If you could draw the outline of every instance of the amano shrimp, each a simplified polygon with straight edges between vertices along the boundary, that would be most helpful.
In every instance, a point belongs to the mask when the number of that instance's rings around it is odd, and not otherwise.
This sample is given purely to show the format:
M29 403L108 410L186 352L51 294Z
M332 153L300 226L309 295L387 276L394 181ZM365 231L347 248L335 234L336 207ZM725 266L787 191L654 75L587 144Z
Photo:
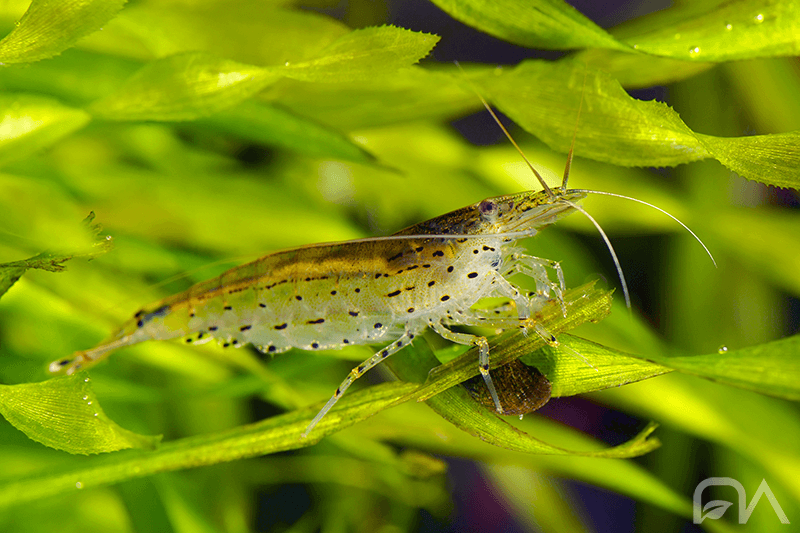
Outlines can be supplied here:
M506 278L517 271L532 276L543 294L565 290L560 268L555 262L526 255L515 243L520 238L530 236L573 210L572 203L583 198L586 193L569 191L554 196L532 191L488 199L407 228L389 237L368 238L339 243L317 244L269 254L141 309L110 338L95 347L51 363L49 372L69 374L98 362L116 349L145 341L181 338L195 344L217 339L226 347L252 344L264 353L277 354L295 348L306 350L336 349L349 345L389 343L353 370L305 431L306 436L358 377L408 344L428 327L452 342L480 347L480 369L498 410L502 412L491 380L488 343L486 337L449 330L451 325L509 327L508 319L492 319L470 308L485 297L503 297L513 302L520 320L526 320L541 302L524 294ZM559 282L550 281L546 269L555 269Z
M543 189L490 198L406 228L390 236L311 245L272 253L250 263L233 268L216 277L140 309L114 335L97 346L49 364L50 373L72 373L95 364L116 349L149 340L184 338L187 343L200 344L216 338L224 347L251 344L263 353L276 354L295 348L306 350L338 349L349 345L384 344L374 355L354 368L303 432L305 438L357 378L403 348L429 327L450 342L478 347L480 371L498 413L504 413L490 375L489 345L485 336L450 330L450 326L479 326L502 329L531 326L550 343L558 343L541 325L533 324L530 317L554 296L563 304L564 278L558 262L528 255L517 243L576 210L590 218L603 236L616 264L627 300L627 288L611 244L597 224L577 203L591 193L616 195L612 193L565 188L572 155L571 149L561 187L551 189L528 161ZM505 298L517 316L500 316L471 309L478 301L490 297ZM516 272L534 279L538 291L529 296L508 280ZM651 206L670 216L697 238L684 224L657 207ZM548 272L555 272L556 281L551 280Z

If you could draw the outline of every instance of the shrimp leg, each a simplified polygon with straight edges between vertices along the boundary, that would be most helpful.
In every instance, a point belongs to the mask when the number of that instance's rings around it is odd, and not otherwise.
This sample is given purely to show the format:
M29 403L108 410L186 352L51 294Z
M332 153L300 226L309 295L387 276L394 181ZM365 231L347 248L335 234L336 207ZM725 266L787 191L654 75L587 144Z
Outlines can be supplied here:
M563 299L563 294L566 289L565 281L563 271L559 262L557 261L537 257L519 253L516 253L511 256L511 270L524 274L532 278L536 281L537 291L549 297L549 292L552 290L560 303L564 317L567 314L566 305ZM552 282L546 272L546 267L554 270L558 279L558 283Z
M430 321L429 324L432 329L443 338L452 342L460 344L477 346L479 349L479 364L480 372L483 377L494 403L498 413L503 413L500 401L489 373L489 345L486 337L465 333L449 331L441 322Z
M416 335L407 329L403 335L398 339L376 353L371 357L352 369L345 380L339 385L334 394L323 407L310 423L300 437L306 438L317 424L330 410L354 381L359 378L370 369L377 365L393 354L410 344Z

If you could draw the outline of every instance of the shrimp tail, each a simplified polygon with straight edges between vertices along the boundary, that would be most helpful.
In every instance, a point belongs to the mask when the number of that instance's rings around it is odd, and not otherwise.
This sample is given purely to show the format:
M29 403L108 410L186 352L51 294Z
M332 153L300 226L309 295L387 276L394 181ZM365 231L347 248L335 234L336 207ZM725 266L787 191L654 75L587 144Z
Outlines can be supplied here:
M74 352L71 356L54 361L49 364L48 371L52 374L62 374L71 375L80 370L92 366L99 361L103 359L112 351L121 347L139 342L133 338L132 334L119 337L114 337L88 350L78 351Z

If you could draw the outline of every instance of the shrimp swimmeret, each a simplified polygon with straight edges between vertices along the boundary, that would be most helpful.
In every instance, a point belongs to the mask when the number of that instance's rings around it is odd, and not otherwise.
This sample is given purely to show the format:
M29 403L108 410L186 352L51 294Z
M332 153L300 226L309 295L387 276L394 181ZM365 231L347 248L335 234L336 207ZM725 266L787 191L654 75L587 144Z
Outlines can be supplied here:
M391 342L351 371L306 429L305 437L358 377L404 347L428 327L451 342L479 347L479 367L498 413L504 413L490 376L489 347L486 337L450 330L450 326L479 326L502 329L531 325L552 344L557 341L529 318L555 295L566 313L562 295L566 285L558 262L528 255L515 243L576 210L588 215L576 203L595 191L566 189L571 151L561 188L550 188L531 165L544 190L493 197L407 228L391 236L311 245L267 255L141 309L113 336L96 347L50 363L49 372L69 374L98 362L115 349L149 340L164 340L182 337L191 344L217 339L226 347L252 344L264 353L275 354L294 348L306 350L337 349L345 346ZM487 297L500 297L511 301L517 316L501 316L472 309L473 305ZM533 278L538 291L528 296L507 279L517 272ZM615 260L626 297L628 291L614 253L604 233L600 230ZM548 271L555 272L557 281L551 281Z

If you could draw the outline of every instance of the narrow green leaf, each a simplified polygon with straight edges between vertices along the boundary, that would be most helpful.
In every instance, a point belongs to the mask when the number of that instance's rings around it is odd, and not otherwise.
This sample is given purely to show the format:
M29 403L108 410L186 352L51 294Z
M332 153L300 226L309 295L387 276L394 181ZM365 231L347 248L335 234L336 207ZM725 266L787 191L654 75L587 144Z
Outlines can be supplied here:
M646 379L670 372L670 368L664 365L639 359L630 355L569 334L562 334L559 338L560 346L554 349L544 349L522 357L523 361L540 369L552 383L552 397L564 397L616 387ZM521 342L521 339L513 339L515 344Z
M669 357L647 357L663 365L681 372L695 375L730 385L781 398L798 401L800 397L800 336L797 335L765 344L733 350L722 349L717 353L693 356Z
M22 94L0 94L0 165L22 159L37 151L53 144L60 139L81 128L90 120L90 116L82 110L68 107L50 99L38 96Z
M88 110L97 117L109 120L152 120L168 121L191 120L209 115L233 106L255 94L280 77L276 70L256 67L214 57L204 53L184 53L157 60L145 66L130 78L118 91L90 105Z
M391 74L400 69L409 67L428 55L440 38L437 36L390 26L382 26L356 30L338 39L321 51L319 57L309 61L287 65L284 74L288 77L304 81L337 82L376 78L386 74Z
M270 418L254 424L240 426L225 431L164 443L157 450L144 454L129 453L87 460L81 467L19 480L0 486L0 508L58 494L74 492L78 489L96 487L148 476L157 473L215 464L304 447L314 444L323 436L334 432L373 415L376 411L395 404L397 399L418 388L415 384L395 382L372 387L367 390L345 395L339 403L341 407L324 418L309 438L303 440L300 435L317 411L315 406Z
M92 212L83 222L88 229L94 233L95 242L90 250L84 250L69 254L44 252L24 260L0 264L0 298L4 295L28 269L38 269L53 272L59 272L65 269L64 262L76 257L93 258L110 250L113 242L107 237L100 237L100 226L92 223L95 216Z
M490 1L484 0L432 0L441 8L468 25L507 41L527 47L553 49L596 48L642 53L686 61L726 61L760 57L794 56L800 52L800 3L796 0L782 1L738 0L726 2L684 2L625 24L608 33L567 4L558 0L540 0L522 3L511 0Z
M735 1L684 2L667 9L636 19L611 32L617 38L627 43L640 52L679 59L697 61L727 61L762 57L795 56L800 52L800 3L796 0L733 0Z
M187 52L208 52L235 61L259 66L282 65L287 61L298 61L313 58L323 48L337 38L351 31L345 24L328 16L309 10L298 10L266 5L262 2L237 1L220 2L167 3L139 2L129 6L99 32L89 37L81 45L107 54L119 54L145 60Z
M362 163L375 163L375 158L340 132L277 106L247 101L234 108L200 120L200 124L205 124L224 132L239 136L250 141L288 149L314 157L325 157Z
M0 42L0 64L9 64L31 62L51 57L60 53L70 47L82 37L98 30L118 13L127 0L33 0L30 6L11 33Z
M780 187L800 188L800 130L782 134L760 135L743 137L723 138L697 134L697 138L704 144L714 158L731 170L743 177L755 179L769 185Z
M480 81L499 108L521 126L541 139L550 146L565 152L569 149L579 119L575 151L578 155L625 166L671 166L708 157L708 152L697 140L694 134L666 104L654 101L641 101L631 98L615 79L604 73L570 62L525 61L515 68L494 76L486 75Z
M519 45L533 48L556 49L589 48L608 48L625 49L629 47L617 41L605 31L568 4L559 0L536 0L525 2L513 0L433 0L435 4L458 20L494 36Z
M715 158L744 177L765 183L800 187L800 178L795 170L800 160L799 133L793 133L733 138L712 137L693 132L670 107L660 102L634 100L622 88L618 81L606 74L571 62L526 61L515 68L499 74L484 74L478 81L498 107L524 128L554 148L567 152L578 124L575 154L624 166L670 166L710 158Z
M464 387L452 387L436 396L427 399L427 403L436 413L466 432L484 441L503 448L527 453L583 456L617 458L638 456L653 450L659 446L657 439L647 439L657 426L652 423L633 439L622 445L611 448L596 450L570 450L546 443L510 425L490 409L475 401ZM421 377L420 369L428 368L435 360L434 356L420 347L416 347L413 358L407 357L391 362L390 366L400 378ZM477 350L469 350L468 354L470 363L477 374ZM443 374L437 366L435 374L431 371L431 379L435 379ZM492 355L504 354L496 344L491 351ZM540 344L544 342L537 336L539 343L532 338L530 344ZM515 331L516 336L523 337L521 333Z
M155 448L161 437L151 437L139 435L120 427L106 416L99 404L85 372L71 376L61 377L38 383L14 385L0 385L0 413L15 427L32 439L47 446L75 454L91 454L115 451L128 448Z

